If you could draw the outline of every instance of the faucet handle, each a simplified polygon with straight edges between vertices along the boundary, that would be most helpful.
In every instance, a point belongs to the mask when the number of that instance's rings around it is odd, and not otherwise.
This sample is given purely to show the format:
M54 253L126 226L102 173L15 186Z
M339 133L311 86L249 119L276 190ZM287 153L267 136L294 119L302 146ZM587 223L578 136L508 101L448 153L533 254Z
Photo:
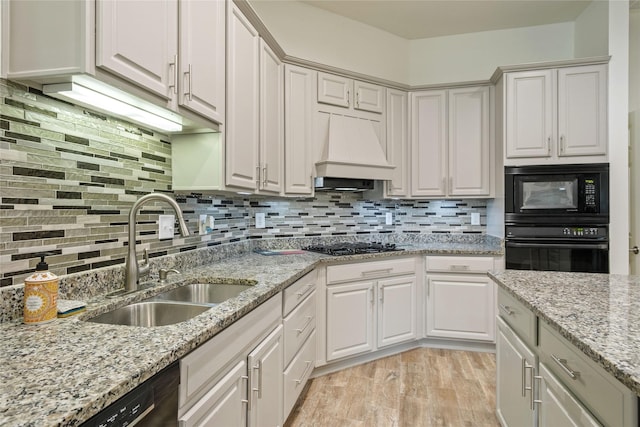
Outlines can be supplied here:
M159 278L161 283L164 283L166 280L169 273L172 273L181 274L180 271L179 271L175 269L165 269L163 268L159 270Z
M138 263L138 272L139 276L143 275L147 275L149 274L150 266L149 261L148 250L145 248L143 251L143 256L144 262L140 263Z

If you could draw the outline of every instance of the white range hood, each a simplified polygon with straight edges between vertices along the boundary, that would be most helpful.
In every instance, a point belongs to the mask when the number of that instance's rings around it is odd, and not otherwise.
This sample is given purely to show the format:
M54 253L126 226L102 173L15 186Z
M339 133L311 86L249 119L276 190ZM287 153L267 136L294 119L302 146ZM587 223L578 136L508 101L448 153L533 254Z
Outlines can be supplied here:
M389 164L383 149L370 121L353 117L342 116L331 114L328 131L321 158L316 164L317 176L329 177L386 180L391 180L394 166Z

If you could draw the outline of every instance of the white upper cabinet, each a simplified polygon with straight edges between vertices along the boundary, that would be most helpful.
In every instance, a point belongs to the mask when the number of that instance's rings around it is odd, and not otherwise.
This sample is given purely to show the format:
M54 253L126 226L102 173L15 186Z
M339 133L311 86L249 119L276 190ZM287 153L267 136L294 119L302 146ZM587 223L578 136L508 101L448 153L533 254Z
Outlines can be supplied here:
M505 106L505 164L510 165L541 163L565 163L606 161L607 147L607 66L603 64L553 69L534 70L508 73L506 77Z
M225 49L225 1L152 0L144 1L129 0L57 1L7 1L8 37L4 40L3 50L7 60L5 66L9 80L26 80L46 84L75 82L92 87L107 84L112 92L116 89L135 96L139 99L178 113L194 123L187 124L215 128L224 121Z
M386 105L387 124L386 128L387 158L391 164L395 165L392 179L386 182L386 195L390 197L406 197L408 194L408 179L409 169L408 165L409 157L408 152L409 148L408 141L408 96L407 92L391 89L387 89L386 98L387 107Z
M178 3L180 7L179 42L179 59L178 88L179 92L178 101L181 106L221 123L224 122L225 88L225 52L226 4L225 0L203 1L194 1L182 0Z
M492 165L492 149L490 141L489 87L471 87L456 89L423 91L411 93L410 113L411 123L411 197L490 197L493 191L490 176Z
M284 189L285 195L312 195L314 190L312 182L314 164L312 158L314 135L314 115L316 100L315 92L316 88L317 72L312 70L297 66L285 64L285 86L284 90L285 100L285 118Z
M226 158L226 186L255 190L260 182L259 145L259 66L260 40L258 32L244 16L231 2L227 20L227 91Z
M178 0L126 1L110 1L98 0L96 4L96 65L147 89L167 99L172 97L172 91L176 84L175 77L178 48ZM142 16L145 21L144 30L141 29L140 22Z
M384 109L384 88L380 86L364 82L354 80L344 77L321 72L318 75L318 87L317 102L357 110L379 113L383 113Z
M284 152L284 87L283 66L275 54L259 36L258 32L235 5L230 4L228 19L228 43L227 64L228 68L227 89L228 93L226 131L226 185L233 188L246 189L255 192L280 194L282 187L282 176Z

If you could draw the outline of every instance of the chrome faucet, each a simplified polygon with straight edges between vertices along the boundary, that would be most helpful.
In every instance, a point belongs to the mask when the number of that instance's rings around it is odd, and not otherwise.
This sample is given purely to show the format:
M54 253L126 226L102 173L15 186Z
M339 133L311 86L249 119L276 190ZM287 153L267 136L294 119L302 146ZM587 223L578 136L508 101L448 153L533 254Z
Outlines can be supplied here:
M150 267L147 254L145 249L145 260L144 264L140 265L137 260L136 247L136 216L141 206L150 201L166 201L174 210L178 219L181 235L185 237L190 235L183 217L179 206L175 200L165 194L157 193L150 193L139 198L133 205L129 214L128 225L129 229L128 238L129 242L128 253L125 266L125 291L129 292L137 290L139 275L148 274Z

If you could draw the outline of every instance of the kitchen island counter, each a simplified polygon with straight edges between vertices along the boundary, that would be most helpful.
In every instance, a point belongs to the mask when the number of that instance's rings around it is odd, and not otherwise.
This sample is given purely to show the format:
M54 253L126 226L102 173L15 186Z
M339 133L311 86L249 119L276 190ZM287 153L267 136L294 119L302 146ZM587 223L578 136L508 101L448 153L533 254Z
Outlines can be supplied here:
M499 255L503 252L501 246L492 244L453 243L415 243L400 245L404 250L400 252L334 257L312 253L276 256L265 256L249 252L233 254L206 265L183 270L183 274L170 275L166 284L154 286L124 297L108 299L102 294L88 300L87 312L68 318L41 325L24 325L18 320L0 324L0 356L4 362L0 374L0 426L18 426L79 425L86 420L173 362L179 359L291 284L319 265L347 261L360 261L381 258L435 254ZM256 285L237 296L187 321L173 325L151 328L112 325L86 322L85 320L120 306L152 296L162 291L188 283L214 282L219 279L233 283L252 283Z
M536 271L504 270L506 271L488 273L496 283L512 295L590 358L636 394L640 396L640 321L640 276L634 276L582 273L571 273Z

